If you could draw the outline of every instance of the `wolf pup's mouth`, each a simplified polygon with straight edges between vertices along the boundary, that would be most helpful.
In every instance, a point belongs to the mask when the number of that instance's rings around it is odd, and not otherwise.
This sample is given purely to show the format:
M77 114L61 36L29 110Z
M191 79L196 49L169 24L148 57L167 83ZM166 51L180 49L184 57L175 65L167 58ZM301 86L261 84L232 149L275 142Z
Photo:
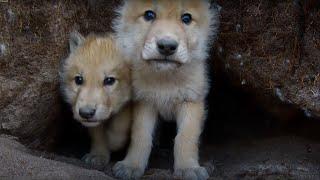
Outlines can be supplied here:
M98 121L94 119L84 119L83 122L88 123L97 123Z
M167 64L174 64L179 66L180 64L181 66L181 63L175 60L164 58L166 59L152 59L148 61L154 63Z
M86 127L95 127L101 124L99 123L101 122L95 121L83 121L80 123Z

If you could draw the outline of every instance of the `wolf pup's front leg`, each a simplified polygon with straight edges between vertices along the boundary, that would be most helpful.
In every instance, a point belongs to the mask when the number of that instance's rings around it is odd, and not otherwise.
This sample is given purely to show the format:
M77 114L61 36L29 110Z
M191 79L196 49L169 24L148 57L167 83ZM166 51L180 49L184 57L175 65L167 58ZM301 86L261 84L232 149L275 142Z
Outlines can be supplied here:
M108 149L107 148L107 144L105 132L106 131L102 124L101 125L97 127L93 127L89 128L89 132L91 139L91 146L90 153L87 154L81 159L88 164L90 164L98 167L102 167L108 163L110 159L110 153Z
M113 168L116 177L124 179L137 179L141 177L144 173L145 169L147 165L152 146L153 133L156 121L157 114L153 106L146 103L137 103L134 108L134 119L132 127L132 131L131 142L126 158L122 161L118 162Z
M210 178L205 168L201 167L198 162L198 149L199 137L201 133L204 120L205 111L203 102L186 102L177 108L178 112L177 113L177 122L178 130L177 135L175 139L174 152L175 163L174 166L175 171L175 175L179 177L184 177L188 179L205 179Z

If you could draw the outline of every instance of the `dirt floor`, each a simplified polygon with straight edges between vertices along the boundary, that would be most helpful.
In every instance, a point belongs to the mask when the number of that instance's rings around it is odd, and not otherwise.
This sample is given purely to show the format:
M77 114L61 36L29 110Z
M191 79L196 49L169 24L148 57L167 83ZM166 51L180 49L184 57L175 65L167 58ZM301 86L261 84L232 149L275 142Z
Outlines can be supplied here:
M271 113L261 105L254 95L238 89L231 85L227 79L222 79L216 81L215 92L210 94L209 99L214 99L214 101L210 101L210 111L214 113L210 113L208 117L203 135L200 150L201 158L201 164L207 168L213 179L320 179L320 133L319 135L320 124L320 120L305 117L304 112L284 104L280 101L273 104L280 109L286 109L287 112L281 116L277 113ZM173 141L175 134L175 123L159 123L155 137L154 146L149 165L150 167L145 174L144 179L172 179L173 153ZM88 151L88 141L85 130L80 128L80 133L77 125L74 121L70 121L69 127L63 136L54 152L61 155L55 160L66 161L61 156L79 159ZM111 176L111 165L124 157L125 151L113 154L112 164L104 169L98 169ZM73 164L85 167L80 161L68 161Z
M77 166L65 162L73 162L76 164L76 160L68 160L56 157L54 158L60 159L64 162L55 161L45 158L45 156L50 157L44 153L37 152L29 150L24 146L17 142L17 139L9 136L5 136L1 135L0 138L0 149L1 147L0 156L0 178L19 179L70 179L74 179L78 178L83 179L112 179L103 173L96 170L85 169L79 166L80 162Z
M213 146L205 145L201 150L201 162L209 171L212 179L320 179L320 144L316 141L294 136L278 136L280 137L260 138L241 138ZM2 136L0 139L1 144L0 161L0 177L4 178L29 178L38 179L49 178L73 179L77 178L84 179L107 179L112 176L111 167L113 163L103 169L99 169L95 170L94 167L89 167L78 159L60 156L53 154L36 152L28 149L11 138ZM143 179L172 179L172 154L170 150L166 149L157 150L153 152L149 168L146 173Z

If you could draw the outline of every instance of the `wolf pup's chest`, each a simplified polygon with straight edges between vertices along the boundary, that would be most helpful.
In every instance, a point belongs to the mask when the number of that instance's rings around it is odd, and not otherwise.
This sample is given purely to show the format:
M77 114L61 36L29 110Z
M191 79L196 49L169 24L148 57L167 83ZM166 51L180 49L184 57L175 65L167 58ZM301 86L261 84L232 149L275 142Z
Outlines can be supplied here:
M204 98L207 90L205 83L193 82L185 82L175 83L169 82L155 83L153 84L141 81L134 83L134 96L136 100L140 100L144 101L151 102L157 106L166 106L174 104L178 104L187 101L195 101Z

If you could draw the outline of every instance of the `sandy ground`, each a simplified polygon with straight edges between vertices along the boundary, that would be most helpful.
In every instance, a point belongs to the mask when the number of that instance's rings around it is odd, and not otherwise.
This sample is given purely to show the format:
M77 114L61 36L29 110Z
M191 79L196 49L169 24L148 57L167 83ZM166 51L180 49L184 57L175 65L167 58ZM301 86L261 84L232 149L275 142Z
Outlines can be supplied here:
M211 145L204 145L201 149L201 163L207 168L211 175L211 179L320 179L320 144L311 140L290 136L280 136L271 138L238 139L230 142L213 146ZM62 179L74 179L78 178L85 179L108 179L112 176L111 169L112 164L104 169L96 170L83 164L80 160L55 155L46 153L33 152L17 142L14 138L6 136L0 136L0 177L13 178L24 178L41 179L45 178ZM172 152L167 149L164 149L153 152L150 164L151 168L147 170L146 174L143 179L173 179L172 172Z
M78 179L76 178L85 179L112 179L105 174L96 170L90 170L77 166L63 162L47 159L39 155L37 156L31 151L22 145L18 143L15 139L11 137L1 136L0 139L0 178L7 178L14 179L12 178L22 179L20 178L27 179ZM76 159L71 161L76 162Z

